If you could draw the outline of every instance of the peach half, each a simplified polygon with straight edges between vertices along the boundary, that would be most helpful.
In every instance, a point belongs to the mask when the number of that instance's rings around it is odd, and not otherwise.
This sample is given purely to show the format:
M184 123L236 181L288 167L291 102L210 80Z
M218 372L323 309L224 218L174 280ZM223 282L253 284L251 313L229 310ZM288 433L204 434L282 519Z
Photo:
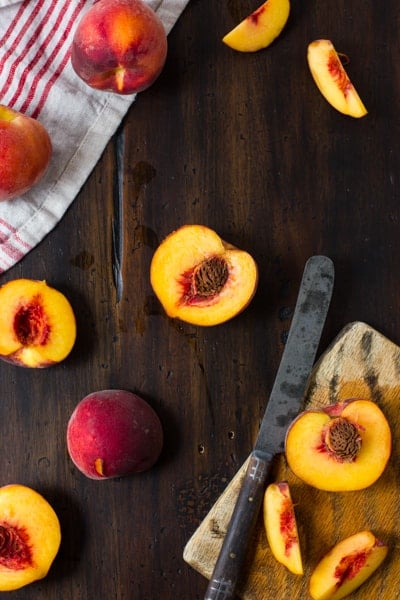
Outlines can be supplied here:
M388 546L376 538L374 534L369 531L361 531L339 542L325 555L315 568L310 578L309 587L310 594L313 600L339 600L348 596L366 581L382 563L388 552Z
M20 484L10 484L0 488L0 592L11 591L27 585L46 576L59 549L61 538L60 524L57 516L50 504L35 490Z
M345 70L338 54L330 40L322 39L313 41L309 44L307 54L307 59L310 71L315 82L321 93L328 102L332 106L341 113L357 118L363 117L367 114L367 110Z
M243 52L254 52L267 47L277 38L285 26L289 16L290 10L290 4L289 0L266 0L259 8L254 11L223 37L222 41L232 49Z
M168 316L200 326L213 326L233 318L249 304L256 290L258 279L258 270L254 259L246 252L223 241L215 231L202 225L185 225L167 236L157 249L152 258L150 270L150 278L152 287Z
M387 419L376 403L369 400L352 399L318 410L308 410L303 412L292 422L287 432L285 447L286 457L290 468L298 477L310 485L321 490L337 492L361 490L370 486L382 475L391 454L391 431Z
M264 523L267 539L272 553L276 560L281 563L290 571L295 574L302 575L303 569L299 538L294 508L288 483L286 482L277 482L268 485L265 492L263 506L263 513Z
M76 336L76 323L74 314L70 303L62 293L51 287L44 281L25 279L15 279L4 284L0 289L0 358L18 366L44 368L60 362L69 354L74 344Z

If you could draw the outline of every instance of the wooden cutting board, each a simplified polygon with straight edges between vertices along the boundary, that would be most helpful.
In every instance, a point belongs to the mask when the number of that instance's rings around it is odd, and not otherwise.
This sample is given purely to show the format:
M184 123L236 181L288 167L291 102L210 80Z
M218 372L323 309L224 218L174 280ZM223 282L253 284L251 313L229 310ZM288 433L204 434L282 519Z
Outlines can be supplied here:
M400 543L400 461L399 451L400 429L400 348L365 323L355 321L344 328L314 367L307 390L304 407L323 406L352 397L365 398L377 402L384 412L391 426L393 438L392 456L384 473L374 485L360 492L332 493L317 490L303 483L290 472L283 455L278 458L271 479L289 482L294 503L301 542L305 576L293 575L274 559L270 552L264 531L261 513L254 537L251 542L246 568L237 595L244 600L282 599L303 600L309 599L308 584L310 573L321 557L338 541L361 530L370 529L390 546L389 556L373 576L351 596L352 600L394 600L400 597L400 554L398 550ZM245 467L245 463L228 486L186 545L183 556L185 561L207 578L211 576L236 499Z

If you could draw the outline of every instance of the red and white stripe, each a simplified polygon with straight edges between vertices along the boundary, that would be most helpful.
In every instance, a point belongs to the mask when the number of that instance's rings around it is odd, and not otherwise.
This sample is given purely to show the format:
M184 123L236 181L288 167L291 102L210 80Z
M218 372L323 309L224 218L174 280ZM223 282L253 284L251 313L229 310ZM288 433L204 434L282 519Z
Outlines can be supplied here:
M84 11L93 1L86 0L24 0L16 14L0 39L0 102L35 117L39 115L53 86L62 73L69 60L71 44L75 27Z

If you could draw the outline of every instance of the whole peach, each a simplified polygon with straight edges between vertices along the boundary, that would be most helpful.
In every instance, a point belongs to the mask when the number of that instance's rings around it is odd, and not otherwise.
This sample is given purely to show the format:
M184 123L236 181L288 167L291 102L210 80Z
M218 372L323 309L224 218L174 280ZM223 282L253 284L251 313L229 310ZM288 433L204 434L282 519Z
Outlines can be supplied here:
M78 76L90 86L97 89L122 94L130 94L142 91L150 86L160 74L164 66L167 53L167 41L166 32L162 22L153 10L141 0L98 0L85 14L79 23L74 35L71 51L71 64Z
M43 175L49 163L52 152L51 140L45 127L38 121L6 106L0 104L0 201L12 199L24 193L36 184Z
M153 466L158 459L161 452L163 441L163 430L158 416L147 402L132 392L121 390L101 390L88 395L79 402L72 414L67 425L67 444L69 455L78 469L89 478L98 480L124 476L144 471Z

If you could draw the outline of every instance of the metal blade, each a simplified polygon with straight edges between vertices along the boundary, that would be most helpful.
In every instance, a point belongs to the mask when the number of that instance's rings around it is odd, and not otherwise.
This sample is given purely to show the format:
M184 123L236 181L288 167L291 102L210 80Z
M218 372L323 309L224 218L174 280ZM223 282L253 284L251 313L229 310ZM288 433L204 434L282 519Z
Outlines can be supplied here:
M332 261L326 256L313 256L306 262L288 338L283 352L281 361L260 428L254 450L258 452L265 452L270 455L283 451L286 432L289 424L297 415L300 409L307 383L315 358L332 295L334 279L334 267Z

